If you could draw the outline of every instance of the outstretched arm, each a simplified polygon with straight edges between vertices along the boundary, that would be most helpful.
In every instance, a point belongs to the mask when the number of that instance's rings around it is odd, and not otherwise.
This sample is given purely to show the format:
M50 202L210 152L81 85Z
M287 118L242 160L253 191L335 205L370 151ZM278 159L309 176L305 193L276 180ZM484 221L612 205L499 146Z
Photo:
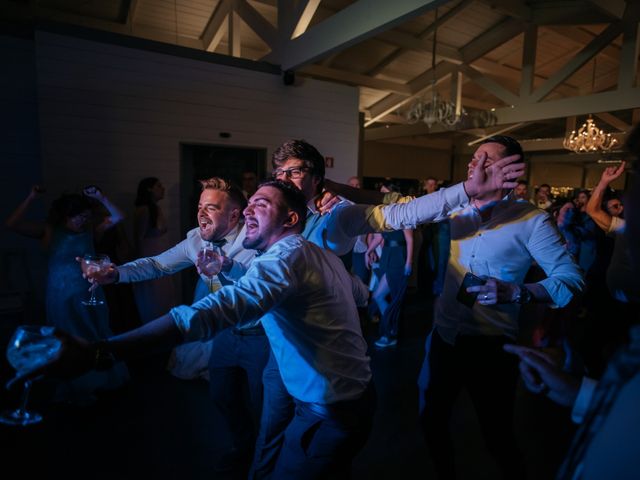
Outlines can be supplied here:
M623 174L625 166L624 160L618 167L609 167L604 170L598 183L592 193L586 206L586 212L600 228L608 232L611 226L612 217L609 213L603 210L601 206L605 192L611 182L618 178Z

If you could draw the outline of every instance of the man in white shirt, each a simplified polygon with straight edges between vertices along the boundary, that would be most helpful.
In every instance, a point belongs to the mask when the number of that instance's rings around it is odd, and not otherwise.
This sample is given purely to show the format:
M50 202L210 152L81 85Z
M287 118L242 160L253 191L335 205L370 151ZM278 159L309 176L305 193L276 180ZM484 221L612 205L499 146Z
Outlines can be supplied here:
M419 379L421 424L440 479L454 478L454 449L449 427L453 407L461 388L466 387L474 404L489 451L496 458L505 478L521 478L523 471L522 455L517 450L513 428L513 408L517 375L517 362L502 350L503 344L516 338L518 331L518 314L521 305L529 302L544 303L560 307L565 305L584 287L581 272L565 249L550 216L527 202L518 201L508 190L498 187L478 195L469 204L450 215L451 251L442 293L436 306L434 328L427 341L427 352ZM478 174L476 168L480 161L487 168L509 155L523 155L520 145L511 137L495 136L485 140L476 151L469 165L469 179ZM389 205L384 213L386 226L394 229L411 228L424 221L411 206L431 196L427 195L407 204ZM547 278L537 283L523 284L525 275L534 259L547 274ZM467 271L483 278L485 284L463 288L462 283ZM467 305L458 299L469 293L473 295Z
M264 328L287 389L296 401L296 414L286 429L284 444L274 471L274 478L335 478L348 475L351 459L364 444L371 428L375 401L366 342L361 334L356 303L365 303L369 292L347 272L338 258L300 237L306 214L305 200L299 190L282 182L269 182L258 189L245 210L246 236L242 246L259 252L244 276L233 285L225 286L191 306L178 306L167 314L139 328L93 345L59 333L64 340L60 355L51 365L31 373L37 375L44 370L61 375L77 374L93 367L105 368L115 360L188 341L209 338L229 325L259 321Z

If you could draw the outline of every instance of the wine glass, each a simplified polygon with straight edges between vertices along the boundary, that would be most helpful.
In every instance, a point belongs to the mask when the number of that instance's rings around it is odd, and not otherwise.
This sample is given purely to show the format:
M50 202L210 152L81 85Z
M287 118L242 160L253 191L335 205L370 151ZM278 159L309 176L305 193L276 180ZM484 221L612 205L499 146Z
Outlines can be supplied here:
M213 277L221 271L222 265L222 259L219 253L209 244L205 244L201 249L198 258L198 263L197 265L201 273L208 278L209 288L210 292L212 290L213 282Z
M17 327L8 345L6 354L9 362L16 370L18 375L31 371L47 363L54 358L61 346L61 341L53 333L55 328L35 325L25 325ZM28 411L26 407L32 383L31 379L24 382L24 389L20 407L12 411L5 411L0 416L0 424L27 426L42 421L42 415L32 411Z
M111 264L108 255L92 254L84 254L80 263L83 274L92 282L92 277L98 275ZM83 300L81 303L86 306L96 306L103 305L105 302L96 298L95 295L95 288L91 288L91 294L89 300Z

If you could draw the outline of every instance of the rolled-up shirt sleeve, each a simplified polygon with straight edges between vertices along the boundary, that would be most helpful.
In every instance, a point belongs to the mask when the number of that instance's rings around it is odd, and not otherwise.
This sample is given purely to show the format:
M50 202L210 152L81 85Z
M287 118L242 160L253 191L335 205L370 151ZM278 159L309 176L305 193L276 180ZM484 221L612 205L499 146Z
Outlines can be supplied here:
M119 276L119 282L123 283L138 282L153 279L172 274L194 265L194 260L189 257L188 241L186 239L157 256L141 258L117 267Z
M232 325L254 324L271 309L285 299L296 290L295 276L284 260L277 255L266 254L253 260L246 274L232 286L227 286L207 296L191 306L181 306L173 308L170 312L176 325L183 334L185 342L210 339L220 330Z
M570 302L574 295L582 291L585 284L582 270L575 262L563 244L558 230L553 224L550 215L540 215L536 227L532 229L528 242L527 248L537 263L545 272L547 277L539 282L548 293L552 300L551 307L556 308L566 306Z

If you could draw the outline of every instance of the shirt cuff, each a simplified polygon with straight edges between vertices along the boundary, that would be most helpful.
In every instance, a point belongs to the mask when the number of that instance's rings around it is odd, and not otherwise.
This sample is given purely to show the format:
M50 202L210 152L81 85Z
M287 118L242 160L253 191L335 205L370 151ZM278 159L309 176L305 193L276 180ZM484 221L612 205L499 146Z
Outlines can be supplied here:
M203 311L186 305L181 305L170 309L170 313L176 326L183 335L184 342L190 342L202 340L209 338L214 335L208 324L203 317Z
M121 267L117 267L118 275L118 279L116 283L130 283L130 280L129 269L124 266L119 266Z
M597 380L585 376L582 380L582 383L573 407L571 416L573 423L579 424L583 421L591 401L594 392L597 386Z

